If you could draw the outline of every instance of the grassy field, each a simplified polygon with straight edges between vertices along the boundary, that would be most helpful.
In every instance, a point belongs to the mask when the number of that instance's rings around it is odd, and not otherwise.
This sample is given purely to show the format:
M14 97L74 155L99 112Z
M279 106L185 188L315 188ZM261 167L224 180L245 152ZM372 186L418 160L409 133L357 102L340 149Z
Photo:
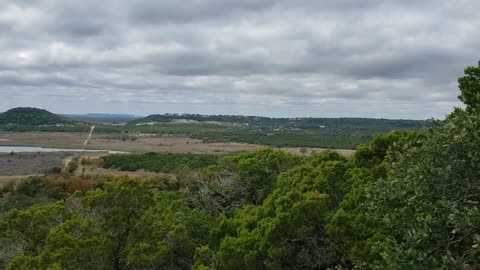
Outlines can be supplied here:
M176 157L184 158L180 155L176 156L174 154L184 154L192 159L196 159L194 155L187 154L200 154L221 155L256 150L266 146L233 142L214 142L210 143L178 135L135 134L135 140L127 139L120 134L94 134L88 145L83 145L88 132L0 132L0 146L29 146L52 147L71 149L71 148L122 151L139 154L150 152L164 153L158 155L170 158L166 153L171 153ZM80 159L84 157L95 158L106 156L108 152L52 152L50 153L14 153L13 155L8 153L0 154L0 189L5 185L25 180L28 176L44 174L55 167L65 167L69 161L76 157ZM78 176L82 174L91 175L128 175L132 177L172 177L171 175L163 173L146 172L132 167L130 172L120 171L115 168L103 168L99 166L88 166L80 165L74 173ZM283 147L282 151L302 155L308 155L326 150L322 148L306 147ZM337 149L338 152L346 156L351 156L354 151L347 149ZM167 166L175 167L170 162ZM164 161L160 166L166 166ZM176 172L173 168L170 172ZM193 167L197 166L192 162Z
M88 132L0 132L0 145L17 146L36 146L45 147L70 148L80 148L100 150L125 151L135 153L157 152L168 153L220 154L227 154L255 150L264 147L263 145L232 142L207 142L197 139L193 139L180 135L174 135L136 134L134 140L126 139L120 134L94 134L88 145L84 146L83 143L88 135ZM285 150L292 153L300 153L309 154L313 152L319 152L326 149L314 147L286 147ZM338 151L346 155L350 155L354 151L346 149Z

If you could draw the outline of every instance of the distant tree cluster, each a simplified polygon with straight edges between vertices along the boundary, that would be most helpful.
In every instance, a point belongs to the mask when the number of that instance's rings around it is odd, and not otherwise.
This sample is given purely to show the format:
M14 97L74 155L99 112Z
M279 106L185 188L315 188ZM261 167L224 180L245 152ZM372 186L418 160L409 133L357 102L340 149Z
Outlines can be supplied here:
M125 171L136 171L142 169L148 171L155 172L174 173L186 169L198 169L215 164L218 156L207 154L184 154L162 153L158 153L150 152L152 153L140 154L120 154L107 156L103 158L104 161L103 166L106 168L113 168Z

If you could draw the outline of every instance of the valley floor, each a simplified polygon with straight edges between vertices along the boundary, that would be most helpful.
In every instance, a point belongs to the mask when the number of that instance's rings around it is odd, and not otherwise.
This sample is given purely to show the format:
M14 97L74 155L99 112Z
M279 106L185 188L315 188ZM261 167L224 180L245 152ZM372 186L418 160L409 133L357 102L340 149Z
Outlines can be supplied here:
M176 136L170 135L159 136L151 134L136 134L134 140L124 138L122 134L94 134L86 147L83 143L89 134L85 133L60 132L0 132L0 145L17 146L34 146L64 148L81 148L99 150L122 151L135 153L156 152L185 153L206 154L222 153L227 154L239 152L255 150L265 146L251 144L231 142L219 143L207 143L180 135ZM290 147L281 149L288 152L300 154L310 154L314 152L320 152L326 150L321 148L310 148ZM351 156L354 151L346 149L339 149L337 151L347 156Z

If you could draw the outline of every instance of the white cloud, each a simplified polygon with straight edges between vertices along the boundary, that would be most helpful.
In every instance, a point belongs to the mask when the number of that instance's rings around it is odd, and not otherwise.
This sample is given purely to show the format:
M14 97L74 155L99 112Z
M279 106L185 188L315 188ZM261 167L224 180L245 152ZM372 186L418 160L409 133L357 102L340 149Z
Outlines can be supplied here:
M17 106L37 106L61 113L96 111L144 114L166 112L231 113L279 116L356 116L423 119L431 117L442 117L459 104L457 100L456 78L461 75L464 67L477 64L480 41L480 19L474 10L480 10L480 2L464 0L459 5L444 1L341 1L285 0L241 1L215 0L163 1L143 0L137 3L112 0L100 1L29 0L0 2L0 64L0 94L5 97L0 102L0 111Z

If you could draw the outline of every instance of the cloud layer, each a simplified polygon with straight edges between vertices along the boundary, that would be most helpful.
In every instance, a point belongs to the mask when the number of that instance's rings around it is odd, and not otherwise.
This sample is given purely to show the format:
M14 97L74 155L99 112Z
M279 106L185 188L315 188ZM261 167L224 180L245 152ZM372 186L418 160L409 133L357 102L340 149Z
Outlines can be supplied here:
M477 13L480 8L480 2L475 0L445 1L342 0L332 1L302 0L183 0L96 1L36 0L0 1L0 111L19 106L36 106L63 113L104 112L145 114L171 112L284 116L349 116L423 119L443 116L459 105L456 79L467 65L475 65L480 58L480 18Z

